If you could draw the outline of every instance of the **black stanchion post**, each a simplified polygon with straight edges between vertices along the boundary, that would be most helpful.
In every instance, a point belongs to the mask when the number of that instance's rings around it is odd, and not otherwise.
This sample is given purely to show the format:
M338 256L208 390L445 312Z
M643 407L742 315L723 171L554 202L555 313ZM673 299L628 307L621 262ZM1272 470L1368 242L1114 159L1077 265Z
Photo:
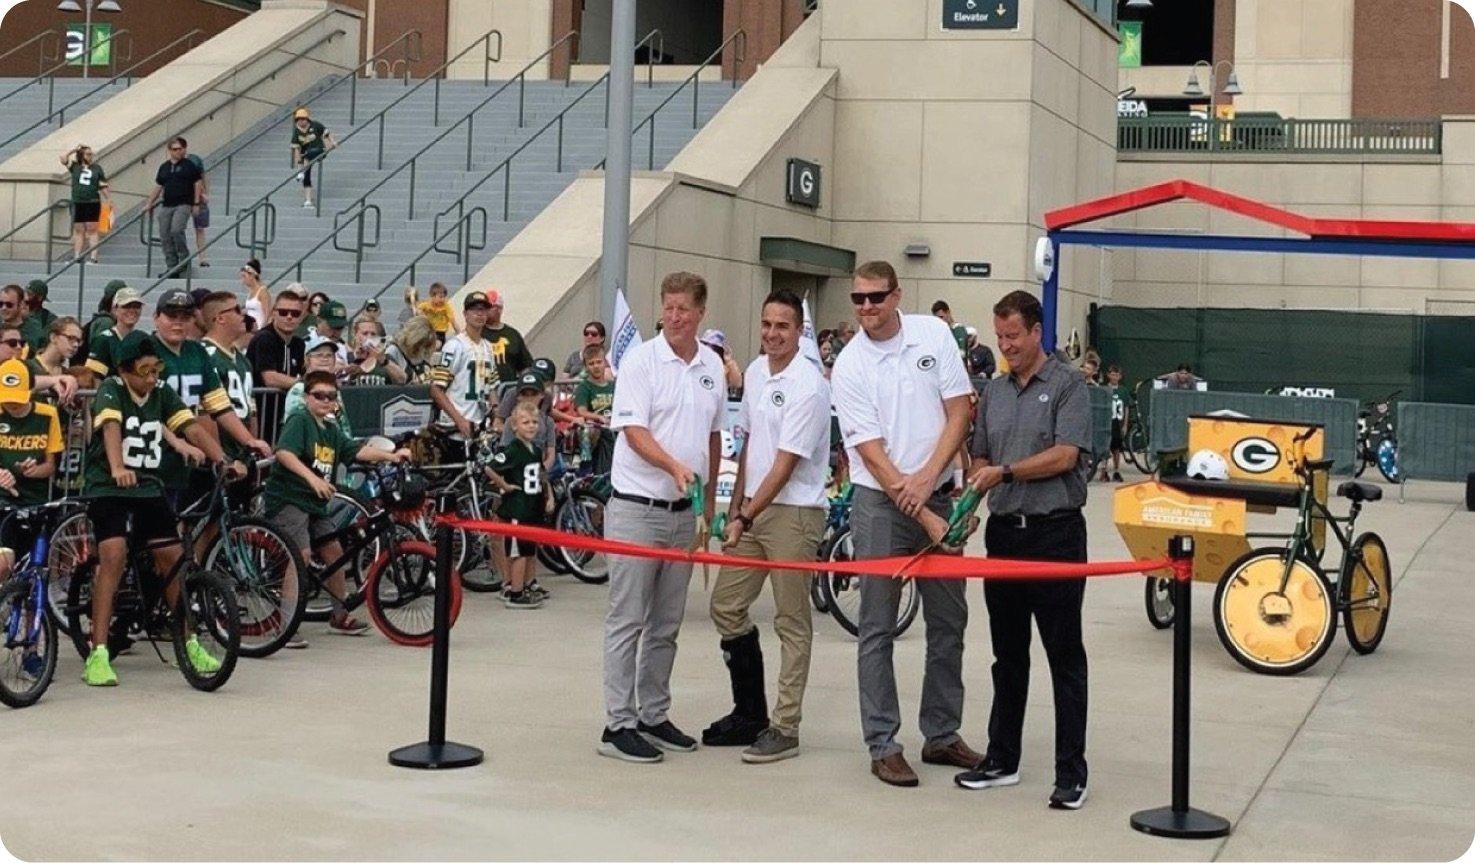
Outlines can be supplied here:
M428 740L392 750L387 757L394 766L423 769L447 769L473 766L482 762L484 753L476 747L445 741L448 665L449 658L452 533L449 527L442 525L437 528L435 601L434 606L434 639L432 649ZM437 511L443 515L454 512L454 495L442 493L437 500Z
M1134 829L1153 835L1175 838L1204 839L1225 836L1230 832L1230 823L1225 818L1189 807L1190 743L1190 678L1192 569L1194 549L1192 536L1179 535L1171 540L1169 550L1174 576L1173 736L1172 741L1172 798L1170 806L1140 811L1131 815L1130 822Z

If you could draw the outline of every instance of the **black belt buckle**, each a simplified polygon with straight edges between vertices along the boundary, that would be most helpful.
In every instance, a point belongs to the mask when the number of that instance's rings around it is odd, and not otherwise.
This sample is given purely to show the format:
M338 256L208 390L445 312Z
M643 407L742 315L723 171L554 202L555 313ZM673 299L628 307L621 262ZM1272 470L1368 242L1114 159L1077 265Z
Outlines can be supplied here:
M1028 516L1023 513L1010 514L1017 519L1017 524L1013 525L1018 529L1028 529Z

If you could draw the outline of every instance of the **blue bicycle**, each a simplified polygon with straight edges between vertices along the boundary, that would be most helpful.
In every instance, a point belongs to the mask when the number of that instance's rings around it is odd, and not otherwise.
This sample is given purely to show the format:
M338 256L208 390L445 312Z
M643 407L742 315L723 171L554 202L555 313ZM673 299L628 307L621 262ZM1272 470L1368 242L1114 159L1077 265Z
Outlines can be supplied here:
M0 536L28 536L33 538L29 552L16 557L10 577L0 587L0 606L4 615L4 644L0 654L0 701L12 708L28 707L40 699L53 680L59 652L57 623L48 610L48 556L51 532L58 513L72 505L70 501L63 500L36 506L10 510L4 518Z

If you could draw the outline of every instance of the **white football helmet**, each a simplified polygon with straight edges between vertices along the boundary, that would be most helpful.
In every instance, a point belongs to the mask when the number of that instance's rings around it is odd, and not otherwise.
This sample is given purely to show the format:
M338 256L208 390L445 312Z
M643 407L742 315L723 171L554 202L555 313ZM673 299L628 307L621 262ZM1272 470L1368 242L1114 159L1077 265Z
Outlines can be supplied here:
M1229 480L1228 464L1224 457L1215 451L1204 449L1194 453L1188 462L1187 471L1187 476L1192 479L1203 480Z

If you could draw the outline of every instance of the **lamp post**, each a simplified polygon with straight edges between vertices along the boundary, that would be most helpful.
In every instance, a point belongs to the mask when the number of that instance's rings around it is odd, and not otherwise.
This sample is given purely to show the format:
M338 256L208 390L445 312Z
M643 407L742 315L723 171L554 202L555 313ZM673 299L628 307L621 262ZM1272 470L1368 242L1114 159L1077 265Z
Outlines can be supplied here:
M82 66L82 78L89 78L91 54L93 47L91 29L93 11L112 13L117 13L123 11L116 0L82 0L62 0L56 8L61 11L73 13L84 12L84 28Z
M1208 85L1209 109L1206 127L1208 131L1208 145L1211 150L1215 145L1218 95L1220 91L1216 72L1222 63L1228 71L1223 90L1224 96L1239 96L1244 92L1240 85L1233 64L1227 59L1214 63L1204 60L1197 61L1191 69L1183 95L1194 98L1202 98L1206 93L1201 85L1197 74L1200 65L1208 70Z

